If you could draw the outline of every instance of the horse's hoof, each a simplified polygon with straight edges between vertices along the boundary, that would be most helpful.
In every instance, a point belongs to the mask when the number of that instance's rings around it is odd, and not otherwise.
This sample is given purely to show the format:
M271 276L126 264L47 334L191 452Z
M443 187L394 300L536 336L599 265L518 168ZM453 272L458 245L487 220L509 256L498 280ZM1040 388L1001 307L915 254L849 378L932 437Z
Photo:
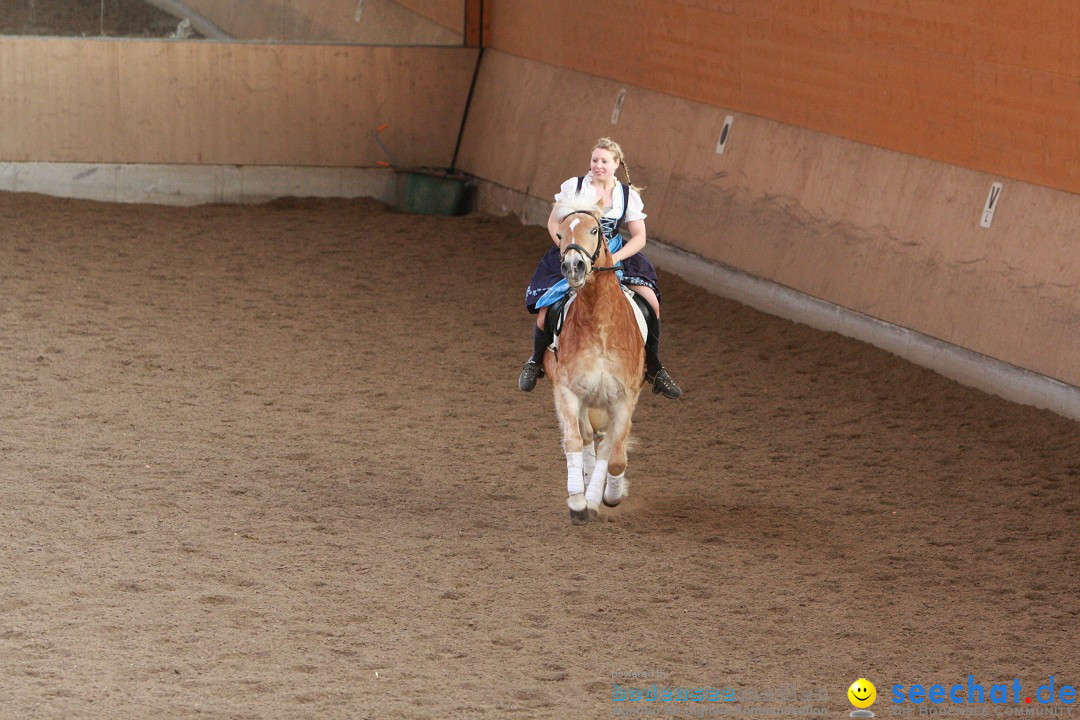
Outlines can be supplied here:
M568 497L568 504L571 522L576 525L582 525L588 523L590 518L587 503L583 494L579 493Z
M598 519L600 514L599 509L599 503L589 503L587 506L587 512L589 521L594 521Z
M614 478L609 476L602 499L604 504L609 507L614 507L620 504L623 499L628 495L629 481L622 477Z

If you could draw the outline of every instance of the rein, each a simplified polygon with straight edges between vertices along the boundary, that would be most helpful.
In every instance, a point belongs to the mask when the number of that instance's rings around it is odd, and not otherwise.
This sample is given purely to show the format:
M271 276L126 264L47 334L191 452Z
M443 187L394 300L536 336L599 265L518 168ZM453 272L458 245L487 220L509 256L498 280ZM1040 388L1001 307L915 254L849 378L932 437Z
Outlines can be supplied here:
M602 232L597 233L599 236L595 251L591 254L583 247L575 243L569 244L559 257L565 258L565 255L572 250L577 250L590 259L590 272L613 271L620 269L615 266L605 267L596 266L595 263L599 258L603 243L604 245L607 241ZM581 210L570 212L566 217L575 214L585 214L596 220L595 216L592 212ZM598 231L601 229L598 223Z

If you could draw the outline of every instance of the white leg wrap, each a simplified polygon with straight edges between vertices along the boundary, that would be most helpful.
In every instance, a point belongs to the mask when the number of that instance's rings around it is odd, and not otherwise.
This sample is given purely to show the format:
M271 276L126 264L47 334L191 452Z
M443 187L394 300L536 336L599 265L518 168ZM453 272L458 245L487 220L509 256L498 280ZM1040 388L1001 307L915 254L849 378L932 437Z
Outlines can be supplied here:
M599 504L604 491L607 474L608 460L597 460L589 482L586 494L586 499L589 504Z
M596 454L595 445L588 445L583 452L583 466L584 476L587 478L591 478L595 467L596 459Z
M585 489L584 485L583 464L582 453L578 452L576 453L566 453L567 471L567 484L568 494L571 495L583 493Z
M625 473L617 476L608 475L604 492L604 498L611 504L616 504L622 499L624 491L624 483Z

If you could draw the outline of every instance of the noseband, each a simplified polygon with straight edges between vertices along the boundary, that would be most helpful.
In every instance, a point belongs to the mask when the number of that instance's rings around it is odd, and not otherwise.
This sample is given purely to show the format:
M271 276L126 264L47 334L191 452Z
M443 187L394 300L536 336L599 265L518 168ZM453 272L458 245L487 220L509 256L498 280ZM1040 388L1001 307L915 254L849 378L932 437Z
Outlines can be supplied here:
M614 271L618 269L616 266L606 267L599 267L595 265L600 255L603 243L607 242L598 223L597 225L598 235L598 239L595 251L591 254L582 246L572 243L563 250L560 255L560 259L565 259L566 254L573 250L577 250L590 259L590 263L591 271ZM582 210L578 210L570 213L562 219L565 219L571 215L576 214L584 214L596 220L595 215L591 212Z

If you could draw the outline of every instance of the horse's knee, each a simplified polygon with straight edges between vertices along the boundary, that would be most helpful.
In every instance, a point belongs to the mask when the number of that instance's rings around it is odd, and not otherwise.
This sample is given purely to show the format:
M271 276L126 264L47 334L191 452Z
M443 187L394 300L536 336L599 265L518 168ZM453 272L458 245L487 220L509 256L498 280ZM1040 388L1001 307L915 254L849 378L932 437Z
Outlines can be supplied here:
M589 445L593 444L595 437L595 432L593 426L589 421L588 414L579 417L578 428L585 445Z
M574 437L572 438L565 438L563 442L563 447L564 453L582 453L584 450L584 446L580 437Z

